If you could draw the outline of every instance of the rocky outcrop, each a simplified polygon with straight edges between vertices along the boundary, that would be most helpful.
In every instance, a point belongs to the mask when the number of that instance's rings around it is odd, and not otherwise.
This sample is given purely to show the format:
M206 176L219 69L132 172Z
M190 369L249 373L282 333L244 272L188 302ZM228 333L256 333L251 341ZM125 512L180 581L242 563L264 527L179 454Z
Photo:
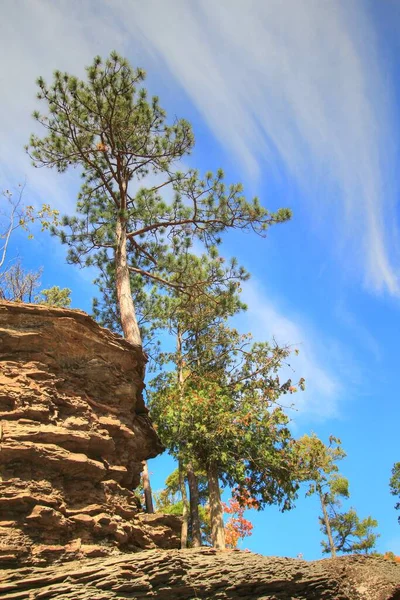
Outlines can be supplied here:
M204 549L166 551L154 550L116 557L81 561L50 568L23 569L18 572L7 571L0 574L0 595L3 600L38 600L43 598L62 600L107 600L124 598L169 600L177 598L181 600L205 599L290 600L398 600L400 596L400 566L378 558L362 556L350 556L313 562L284 558L271 558L240 551L219 551Z
M15 564L21 561L40 564L50 560L65 560L83 556L107 555L114 552L157 547L178 547L178 519L159 516L151 518L143 514L134 490L139 482L143 460L157 456L163 449L149 418L142 397L142 377L145 361L142 351L98 325L87 315L79 311L13 303L0 302L0 565Z

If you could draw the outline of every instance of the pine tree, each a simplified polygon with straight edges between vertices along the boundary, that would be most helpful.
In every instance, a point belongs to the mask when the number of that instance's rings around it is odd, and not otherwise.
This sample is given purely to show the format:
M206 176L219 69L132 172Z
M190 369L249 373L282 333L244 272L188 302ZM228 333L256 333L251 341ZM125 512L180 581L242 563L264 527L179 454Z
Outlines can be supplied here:
M392 495L398 496L399 501L396 503L395 508L396 510L400 510L400 461L394 464L392 471L392 475L390 481L390 490ZM400 516L398 519L400 525Z
M317 494L321 503L322 514L319 518L321 530L328 538L328 542L322 541L323 552L335 557L337 552L363 552L367 553L375 546L378 535L371 530L377 526L377 522L369 516L361 521L353 507L348 512L340 512L342 500L349 498L349 481L340 474L336 462L345 458L346 454L342 448L340 439L330 435L328 446L324 444L316 435L310 435L305 435L295 442L294 452L296 465L299 470L298 476L300 481L309 482L307 495Z
M46 289L41 290L39 295L35 298L35 302L38 303L61 308L66 308L70 306L71 302L71 290L68 288L61 288L57 286L53 286L53 287Z
M353 507L349 511L341 513L337 512L333 509L330 516L330 526L334 537L333 546L331 546L331 542L327 543L323 540L322 545L324 553L331 553L331 548L334 546L337 552L350 553L363 553L367 554L375 548L377 539L380 536L372 531L378 526L378 522L370 516L361 521ZM327 534L325 520L320 518L323 533Z
M346 454L342 448L340 439L330 435L328 446L324 444L316 435L305 435L297 441L295 446L296 460L299 470L299 479L310 483L306 496L316 493L320 501L322 512L322 520L324 524L324 530L329 540L329 550L333 558L336 554L336 550L328 508L338 502L340 497L348 498L348 481L339 475L336 462L345 458Z
M247 279L248 275L244 269L238 265L235 259L228 261L219 256L216 247L209 248L208 253L198 256L190 253L186 245L174 254L171 271L171 286L165 290L158 282L153 282L152 286L146 285L145 281L137 275L131 275L131 284L134 295L143 340L160 366L175 364L178 384L183 392L184 370L198 371L200 364L202 369L209 361L213 351L207 344L200 344L199 340L205 338L205 331L211 324L215 326L245 307L238 297L240 282ZM192 464L180 462L180 477L183 506L182 545L186 545L190 526L193 546L201 546L200 521L198 511L199 504L197 494L198 484L196 474ZM100 322L118 331L120 326L118 304L115 292L114 279L114 268L112 262L105 259L100 277L96 281L99 286L101 295L95 302L94 311ZM159 348L155 348L154 337L164 329L176 339L176 350L171 352L159 352ZM189 499L187 496L184 481L187 476L189 483ZM180 286L185 281L185 287Z
M189 122L177 119L172 125L166 125L166 115L156 97L149 100L145 89L140 87L146 74L140 69L134 70L125 59L113 52L104 63L98 56L87 70L87 82L66 73L55 71L53 84L48 86L42 78L38 79L38 97L47 107L47 113L34 112L34 116L46 132L43 138L33 134L27 149L36 166L46 166L63 172L72 167L80 167L83 181L77 204L77 216L63 218L63 228L57 231L61 241L69 245L69 261L86 265L101 264L105 255L114 261L117 298L124 337L133 344L142 345L132 295L130 272L167 286L176 285L170 278L174 252L181 246L190 246L194 237L208 246L220 243L222 232L231 229L251 230L263 236L271 224L283 222L290 218L290 211L283 209L271 214L255 199L248 203L243 196L241 184L225 186L221 170L215 175L207 173L202 179L194 169L183 173L176 170L176 163L193 149L194 139ZM169 203L162 194L168 186L173 192L173 198ZM149 176L153 176L153 183L149 183Z

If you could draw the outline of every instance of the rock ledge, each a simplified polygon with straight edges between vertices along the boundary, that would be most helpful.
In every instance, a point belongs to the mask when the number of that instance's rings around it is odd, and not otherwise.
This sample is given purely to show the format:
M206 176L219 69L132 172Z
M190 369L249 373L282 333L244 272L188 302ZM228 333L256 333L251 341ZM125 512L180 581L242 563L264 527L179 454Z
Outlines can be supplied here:
M80 561L46 569L40 568L0 572L0 595L3 600L35 600L40 598L64 600L108 600L125 598L169 600L173 599L188 600L200 599L215 600L234 599L261 600L400 600L400 566L378 558L361 556L350 556L311 562L296 559L267 557L240 551L218 551L204 548L191 550L171 551L151 550L129 555Z
M84 556L107 555L119 550L130 551L137 549L178 546L178 519L172 529L159 519L154 524L146 522L134 490L138 486L143 460L155 457L163 448L147 414L142 395L145 360L142 351L97 324L87 314L75 310L51 308L45 306L0 302L0 565L24 563L45 564L51 560L65 561Z

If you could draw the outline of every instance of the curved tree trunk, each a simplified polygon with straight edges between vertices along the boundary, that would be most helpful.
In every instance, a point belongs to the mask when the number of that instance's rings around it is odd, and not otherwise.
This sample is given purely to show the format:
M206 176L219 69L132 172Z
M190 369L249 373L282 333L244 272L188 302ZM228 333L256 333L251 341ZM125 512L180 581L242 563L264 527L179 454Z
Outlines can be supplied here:
M151 487L148 469L148 465L147 461L143 461L143 468L142 477L144 493L145 499L146 513L153 514L154 512L154 508L153 504Z
M126 223L122 218L118 218L116 226L115 269L117 298L120 311L121 324L125 339L136 346L141 346L142 342L134 306L130 281L130 275L127 260L127 250Z
M327 534L329 542L331 554L332 558L336 556L336 550L332 534L329 517L326 509L326 505L324 500L324 496L321 492L320 494L320 498L323 515L324 522L326 527Z
M187 495L184 475L184 471L181 463L179 463L179 482L180 490L182 498L183 506L183 510L182 517L183 517L181 533L181 549L187 548L188 542L188 530L189 512L189 508Z
M216 464L212 462L207 465L207 474L209 490L210 515L211 521L211 534L213 547L217 549L225 549L226 545L225 540L225 533L223 517L223 512L220 493L218 471Z
M189 487L190 505L190 517L191 523L192 541L193 547L201 547L201 537L200 522L198 506L199 506L199 501L198 478L194 472L191 464L189 464L187 468L187 475Z

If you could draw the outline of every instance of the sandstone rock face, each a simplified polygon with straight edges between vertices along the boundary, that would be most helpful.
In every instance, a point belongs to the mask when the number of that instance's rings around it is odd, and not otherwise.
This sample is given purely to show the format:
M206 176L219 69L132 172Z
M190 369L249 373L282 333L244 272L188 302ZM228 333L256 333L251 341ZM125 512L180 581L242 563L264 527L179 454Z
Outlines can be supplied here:
M163 449L149 418L142 397L142 378L145 361L141 351L98 325L87 315L79 311L13 303L0 302L0 565L32 561L36 565L52 560L65 560L83 556L105 555L123 550L178 546L179 520L159 517L152 520L142 513L139 501L133 491L138 486L143 460L154 457Z
M107 600L124 598L170 600L176 599L185 600L201 599L206 600L240 599L245 600L400 600L400 565L377 558L365 556L349 556L312 562L286 558L265 557L241 551L219 551L204 548L190 550L170 551L152 550L123 556L88 559L51 568L33 568L0 572L0 597L5 600Z

